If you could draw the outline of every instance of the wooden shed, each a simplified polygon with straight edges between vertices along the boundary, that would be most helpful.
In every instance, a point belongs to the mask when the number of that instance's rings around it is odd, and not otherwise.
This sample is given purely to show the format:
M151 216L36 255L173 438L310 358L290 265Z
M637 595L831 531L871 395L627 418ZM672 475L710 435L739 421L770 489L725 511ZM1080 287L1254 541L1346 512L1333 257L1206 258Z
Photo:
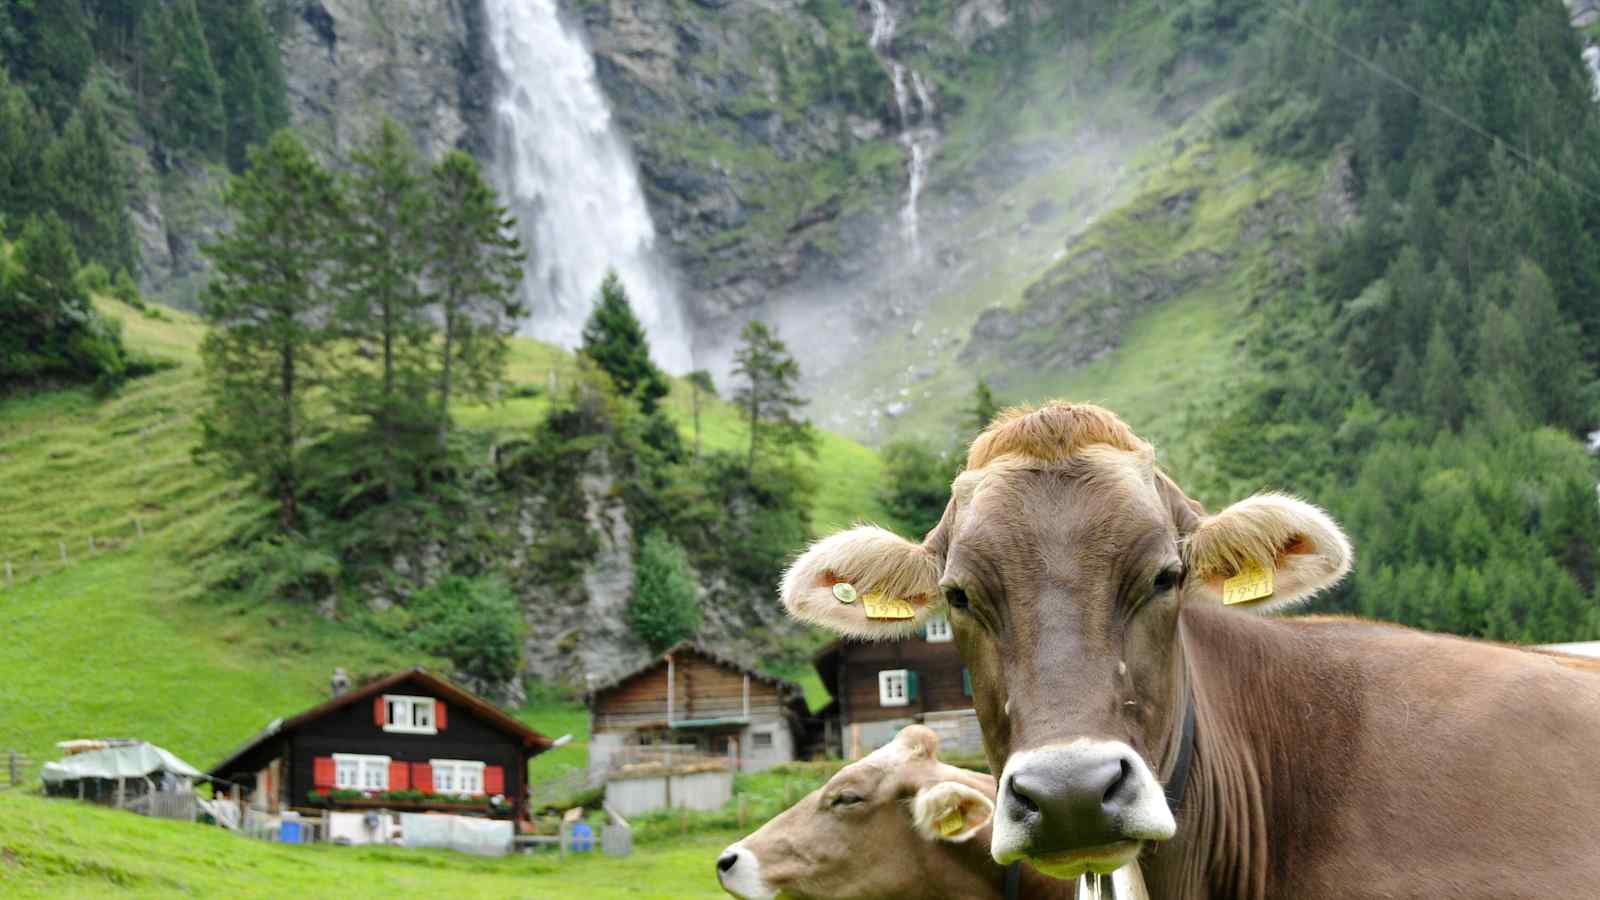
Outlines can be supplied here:
M588 698L591 717L590 762L591 781L603 780L606 774L660 746L681 748L689 755L724 759L737 771L752 772L794 759L808 711L801 688L792 682L761 673L693 642L681 642L642 667L592 688Z
M918 635L894 642L835 641L814 657L815 668L835 701L821 713L824 721L824 744L829 752L851 759L860 758L892 740L903 726L920 722L939 732L943 747L952 752L978 753L983 749L972 701L970 675L963 662L946 619L934 618Z

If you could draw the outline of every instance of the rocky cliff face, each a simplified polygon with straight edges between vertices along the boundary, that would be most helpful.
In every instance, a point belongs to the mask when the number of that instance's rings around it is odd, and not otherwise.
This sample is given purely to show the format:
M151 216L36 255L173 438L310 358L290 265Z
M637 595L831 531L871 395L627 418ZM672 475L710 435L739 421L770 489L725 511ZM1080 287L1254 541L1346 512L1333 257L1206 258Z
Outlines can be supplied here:
M480 151L486 144L484 127L492 92L483 58L480 0L395 0L379 4L356 0L285 0L275 11L293 124L327 160L343 158L385 114L396 119L413 134L424 157L435 159L456 146ZM229 173L220 167L137 154L133 214L146 291L182 305L192 305L209 274L201 248L227 224L220 197ZM148 148L154 143L135 135L134 144Z

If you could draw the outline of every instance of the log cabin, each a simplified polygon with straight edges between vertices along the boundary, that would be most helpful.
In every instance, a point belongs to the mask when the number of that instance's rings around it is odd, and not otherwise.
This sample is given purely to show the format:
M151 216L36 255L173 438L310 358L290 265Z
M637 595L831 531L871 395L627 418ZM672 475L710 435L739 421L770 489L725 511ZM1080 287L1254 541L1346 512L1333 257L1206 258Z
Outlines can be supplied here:
M904 726L918 722L934 729L941 739L941 746L954 754L982 752L981 737L972 703L970 674L964 666L947 619L934 616L917 635L895 642L835 641L814 656L815 669L834 700L819 712L823 725L823 745L827 753L857 760L893 740Z
M726 758L735 771L753 772L796 759L797 746L802 742L808 711L802 690L797 684L756 671L693 642L680 642L643 666L590 689L588 700L591 715L590 778L597 783L635 748L656 745L691 746L697 755Z
M275 721L211 769L211 776L244 786L249 807L272 814L291 809L351 811L378 808L414 811L435 811L494 818L525 819L527 761L552 746L550 740L487 701L423 669L415 668L372 681L291 717Z

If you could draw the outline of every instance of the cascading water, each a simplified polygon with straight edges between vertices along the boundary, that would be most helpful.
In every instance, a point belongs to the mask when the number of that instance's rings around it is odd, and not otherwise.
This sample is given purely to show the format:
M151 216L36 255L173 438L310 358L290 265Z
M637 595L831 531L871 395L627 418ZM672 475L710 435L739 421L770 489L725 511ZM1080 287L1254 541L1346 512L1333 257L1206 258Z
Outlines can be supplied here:
M908 187L900 215L902 233L914 256L920 254L919 203L925 184L929 161L938 139L938 131L931 124L936 111L928 83L921 73L908 68L894 57L892 45L898 23L886 0L868 0L874 21L868 43L870 48L886 66L890 74L896 111L901 128L899 140L909 156Z
M484 6L499 77L495 105L494 179L515 216L531 257L523 288L531 314L523 331L566 347L576 346L606 270L616 269L649 336L655 361L670 371L683 372L693 368L691 342L670 269L654 252L655 232L633 159L612 124L610 110L598 81L593 59L581 35L562 21L556 0L485 0Z

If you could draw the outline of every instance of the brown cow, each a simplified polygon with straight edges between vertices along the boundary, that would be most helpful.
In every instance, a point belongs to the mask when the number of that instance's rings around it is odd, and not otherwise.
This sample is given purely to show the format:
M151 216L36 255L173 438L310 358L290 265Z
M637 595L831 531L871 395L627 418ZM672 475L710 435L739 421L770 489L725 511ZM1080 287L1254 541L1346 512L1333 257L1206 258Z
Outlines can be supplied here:
M1600 896L1600 677L1575 660L1345 618L1271 619L1255 614L1299 604L1345 575L1352 553L1339 528L1317 508L1282 495L1257 495L1209 517L1155 466L1153 450L1113 414L1093 406L1054 404L1005 413L975 441L941 523L920 546L868 527L823 539L790 568L782 592L792 614L847 634L881 638L907 632L933 611L947 610L970 670L988 758L1003 777L991 851L1000 863L1023 858L1058 878L1103 871L1139 858L1153 898L1571 898Z
M1007 872L990 857L989 842L995 784L993 777L941 763L937 758L938 736L922 725L906 726L892 742L838 772L828 783L723 852L717 862L719 882L728 893L746 900L770 900L779 896L801 900L854 900L936 898L1002 899ZM1072 897L1072 885L1035 874L1024 866L1017 896L1029 898Z

